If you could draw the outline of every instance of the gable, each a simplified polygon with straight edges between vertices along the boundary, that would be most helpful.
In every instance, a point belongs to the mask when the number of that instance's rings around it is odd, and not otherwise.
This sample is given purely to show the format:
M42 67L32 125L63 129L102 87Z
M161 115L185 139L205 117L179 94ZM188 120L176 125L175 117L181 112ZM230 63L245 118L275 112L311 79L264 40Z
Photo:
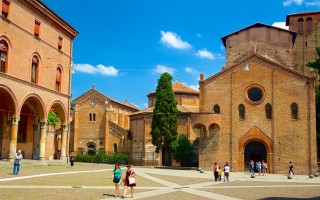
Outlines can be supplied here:
M208 78L203 81L204 86L212 82L221 77L229 75L233 72L239 68L244 69L246 63L248 63L250 69L250 62L257 62L261 63L261 67L269 68L270 69L275 70L279 70L285 73L289 76L293 76L299 78L297 79L306 80L310 79L312 78L308 76L291 69L275 61L260 55L254 53L240 60L235 64L219 72Z

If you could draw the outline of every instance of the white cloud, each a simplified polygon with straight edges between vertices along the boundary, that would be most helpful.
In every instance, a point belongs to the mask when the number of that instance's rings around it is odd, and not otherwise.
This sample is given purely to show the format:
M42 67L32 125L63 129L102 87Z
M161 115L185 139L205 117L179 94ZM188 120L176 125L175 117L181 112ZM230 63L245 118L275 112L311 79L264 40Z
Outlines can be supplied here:
M272 25L272 26L284 29L289 30L289 26L288 25L287 27L285 22L274 22Z
M148 108L148 103L143 103L143 108Z
M161 73L160 74L167 72L172 75L174 74L176 70L173 68L168 67L163 65L157 65L155 69L153 70L157 73Z
M73 66L75 71L78 72L93 74L99 74L107 76L117 76L118 74L118 70L112 66L108 66L108 67L101 64L95 66L88 64L74 64Z
M308 6L316 6L320 7L320 1L318 0L315 0L306 2L304 3Z
M225 50L225 49L224 45L220 45L220 50Z
M198 91L199 91L199 85L189 85L189 87L194 89Z
M302 4L304 0L285 0L283 3L284 6L288 6L294 3L300 5Z
M196 56L200 57L201 58L207 58L213 60L215 58L213 54L209 51L208 52L205 48L204 50L199 50L197 51Z
M160 32L162 36L160 42L170 47L172 47L178 49L189 49L193 47L187 42L183 41L180 37L180 36L175 33L167 31L160 31Z
M190 67L185 67L185 72L192 74L199 74L199 72L197 70Z

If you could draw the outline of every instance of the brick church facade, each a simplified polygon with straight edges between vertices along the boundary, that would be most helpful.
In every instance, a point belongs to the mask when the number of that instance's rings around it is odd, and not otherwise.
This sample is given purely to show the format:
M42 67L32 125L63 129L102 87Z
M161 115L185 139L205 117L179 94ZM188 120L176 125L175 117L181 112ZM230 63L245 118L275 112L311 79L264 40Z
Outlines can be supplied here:
M2 14L0 18L0 137L0 157L13 160L16 150L21 149L25 159L37 159L41 160L50 159L59 154L58 158L65 159L68 151L68 142L69 106L71 77L72 43L74 38L78 35L77 31L39 0L2 0L0 7ZM58 115L60 122L57 127L48 126L47 121L49 111L53 111Z
M268 164L270 173L287 173L288 164L291 160L295 165L295 174L312 174L316 172L317 166L315 95L315 87L318 83L318 73L314 70L307 68L305 62L317 59L315 46L319 44L320 12L305 12L288 15L286 20L289 30L279 28L260 23L249 26L223 37L222 42L226 50L226 64L220 72L206 78L204 74L200 74L199 91L193 89L178 82L173 82L173 90L178 103L179 114L178 119L178 133L186 135L195 147L197 155L197 166L210 171L214 162L223 165L228 162L232 171L246 171L250 160L259 161L263 160ZM156 154L150 137L152 115L155 102L155 91L148 94L148 108L140 110L127 103L122 103L105 96L93 89L75 100L74 141L74 150L80 153L104 151L103 152L129 151L131 164L142 165L162 165L161 154ZM99 122L91 122L94 113Z

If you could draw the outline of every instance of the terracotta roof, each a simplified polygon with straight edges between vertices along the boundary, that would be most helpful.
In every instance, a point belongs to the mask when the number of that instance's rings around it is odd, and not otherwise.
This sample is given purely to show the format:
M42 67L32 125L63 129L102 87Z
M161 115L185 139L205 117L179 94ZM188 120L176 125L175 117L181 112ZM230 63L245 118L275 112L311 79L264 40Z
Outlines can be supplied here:
M84 96L91 93L96 93L103 97L104 98L103 102L104 101L106 100L111 101L124 106L137 110L141 110L135 106L131 104L127 101L125 102L121 102L119 101L108 97L103 94L95 89L96 88L93 88L91 89L85 93L78 97L74 99L75 104L78 100L79 100Z
M286 17L286 26L290 25L289 24L289 17L294 16L299 16L299 15L303 16L307 15L320 14L320 11L313 11L309 12L304 12L296 13L288 14Z
M177 105L177 107L180 113L195 113L199 112L199 107L197 106L187 106ZM149 114L153 113L153 111L154 107L150 107L145 109L131 114L132 115L145 114L149 113Z
M277 27L271 26L266 24L260 23L259 22L254 24L253 24L247 27L241 29L225 36L221 38L222 41L224 45L225 48L226 46L226 39L230 36L236 34L245 30L251 29L252 28L256 28L263 27L272 28L283 31L291 33L293 36L293 41L291 42L294 42L296 37L296 33L292 31L284 29Z
M194 94L199 95L199 91L196 90L179 82L178 83L177 81L172 83L172 88L174 93L183 93ZM154 91L150 93L146 96L149 96L155 94L156 91Z

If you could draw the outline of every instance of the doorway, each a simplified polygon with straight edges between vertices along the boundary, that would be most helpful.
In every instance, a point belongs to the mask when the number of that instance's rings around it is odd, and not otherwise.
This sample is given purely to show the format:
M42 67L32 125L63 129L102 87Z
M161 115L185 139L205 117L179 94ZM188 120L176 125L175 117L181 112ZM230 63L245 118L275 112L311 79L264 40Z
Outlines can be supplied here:
M250 168L249 164L252 159L256 164L256 162L264 160L266 163L267 161L267 151L265 146L263 143L256 141L251 141L253 142L249 142L245 147L244 161L245 171L249 171L250 169Z

